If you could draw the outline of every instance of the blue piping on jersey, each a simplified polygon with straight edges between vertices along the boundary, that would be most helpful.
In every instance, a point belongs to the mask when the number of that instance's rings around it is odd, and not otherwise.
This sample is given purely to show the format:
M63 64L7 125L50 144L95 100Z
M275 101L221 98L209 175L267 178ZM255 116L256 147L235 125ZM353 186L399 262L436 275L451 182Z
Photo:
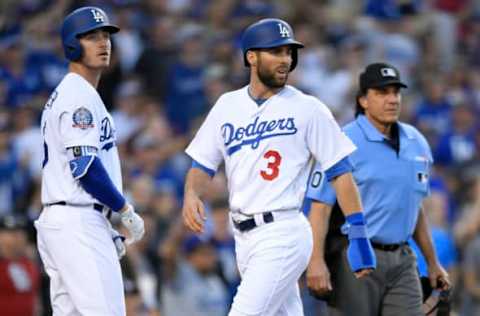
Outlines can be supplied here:
M259 107L269 99L253 99L255 102Z
M266 99L258 98L258 99L253 97L250 92L250 90L251 89L247 88L247 92L249 96L257 105L259 107L269 99L267 97Z
M352 166L348 157L344 157L344 158L335 164L325 171L325 174L328 180L329 181L343 174L354 171L353 170L353 166Z
M198 162L194 160L193 159L191 168L197 168L205 172L211 177L213 177L215 175L215 171L207 167L206 167Z

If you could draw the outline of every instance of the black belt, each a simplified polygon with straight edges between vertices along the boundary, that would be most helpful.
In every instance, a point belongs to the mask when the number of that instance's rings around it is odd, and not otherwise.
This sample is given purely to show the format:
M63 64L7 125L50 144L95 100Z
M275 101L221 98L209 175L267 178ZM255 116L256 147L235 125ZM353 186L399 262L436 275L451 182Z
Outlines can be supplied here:
M409 243L405 242L404 242L396 244L385 244L377 243L372 241L371 243L373 248L385 251L395 251L401 247L406 245Z
M74 206L82 206L84 205L80 205L70 204L65 201L58 201L60 202L56 202L43 205L45 206L62 205L67 206L65 205ZM103 213L103 211L105 207L104 205L96 203L93 203L93 208L97 211L101 213ZM111 210L108 210L105 215L109 220L111 216Z
M257 225L254 218L251 218L246 220L238 222L234 220L233 221L234 226L240 231L243 232L249 231L257 227ZM266 223L270 223L274 221L274 218L272 213L271 212L267 212L262 214L264 222Z

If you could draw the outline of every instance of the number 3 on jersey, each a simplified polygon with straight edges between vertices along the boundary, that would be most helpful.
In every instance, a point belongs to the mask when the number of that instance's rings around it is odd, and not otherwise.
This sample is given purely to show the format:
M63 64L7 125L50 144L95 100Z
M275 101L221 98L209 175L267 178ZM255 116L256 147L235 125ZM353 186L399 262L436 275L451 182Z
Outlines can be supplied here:
M279 173L279 167L281 163L282 158L279 152L274 150L270 150L265 153L263 157L269 161L267 166L267 170L262 170L261 169L260 174L262 178L268 181L271 181L278 177Z

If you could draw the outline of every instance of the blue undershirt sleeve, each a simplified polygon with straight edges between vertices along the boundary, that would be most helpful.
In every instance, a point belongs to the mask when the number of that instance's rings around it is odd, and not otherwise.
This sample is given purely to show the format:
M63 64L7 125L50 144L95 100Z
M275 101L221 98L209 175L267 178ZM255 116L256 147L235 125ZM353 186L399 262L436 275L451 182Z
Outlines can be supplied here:
M83 169L81 174L76 176L84 190L94 197L100 202L108 207L113 211L117 212L125 205L126 201L125 199L115 186L111 180L100 159L95 156L82 156L71 161L70 164L75 163L82 163L77 160L88 160L89 164L87 169ZM74 174L75 169L72 169L72 174Z

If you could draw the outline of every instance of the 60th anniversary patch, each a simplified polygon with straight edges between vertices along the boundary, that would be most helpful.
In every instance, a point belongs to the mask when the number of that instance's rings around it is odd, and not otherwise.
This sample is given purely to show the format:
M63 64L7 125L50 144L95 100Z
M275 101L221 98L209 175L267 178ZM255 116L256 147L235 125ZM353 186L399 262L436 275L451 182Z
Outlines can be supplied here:
M73 120L74 125L73 123L72 127L83 129L92 128L94 127L93 120L93 116L91 112L86 108L85 107L81 107L74 111L72 118Z

